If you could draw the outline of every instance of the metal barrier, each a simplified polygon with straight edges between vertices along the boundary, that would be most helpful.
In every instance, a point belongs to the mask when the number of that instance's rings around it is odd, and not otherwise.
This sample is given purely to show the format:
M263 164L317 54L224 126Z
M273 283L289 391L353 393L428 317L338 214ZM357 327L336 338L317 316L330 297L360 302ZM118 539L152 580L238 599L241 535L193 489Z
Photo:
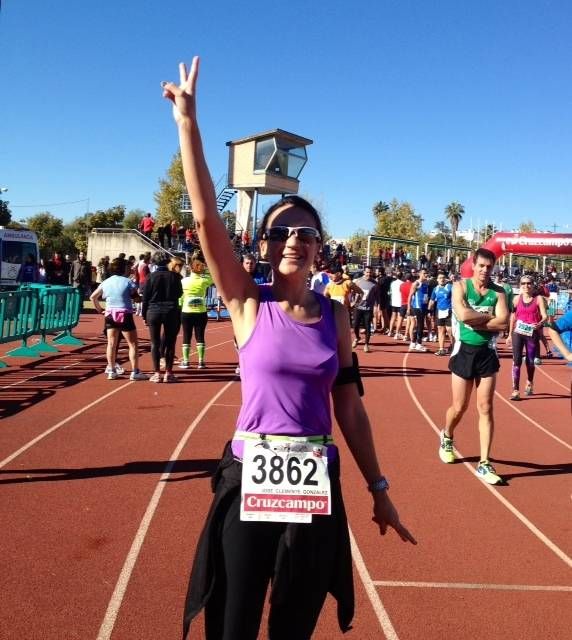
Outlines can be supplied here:
M27 342L28 338L39 332L40 307L38 291L30 290L0 292L0 343L12 342L21 339L22 346L11 351L5 355L14 356L34 357L38 354L34 347L28 347ZM7 367L6 363L0 361L0 367Z
M31 284L27 287L38 291L40 302L40 315L39 324L40 342L36 345L38 352L56 352L57 348L52 344L79 346L85 344L80 340L72 335L71 330L78 324L83 304L80 290L67 286L36 284ZM46 336L50 333L58 333L51 345L47 343Z
M227 319L230 317L221 297L218 294L216 287L213 285L207 289L206 296L207 317L218 321L224 318Z
M22 346L5 353L10 357L36 357L43 354L58 352L57 345L68 345L79 346L85 344L70 332L78 324L83 303L79 290L72 287L29 283L21 286L18 291L0 293L0 343L12 342L22 338ZM28 345L27 340L33 335L39 335L39 340L36 344ZM50 345L46 340L47 334L57 334ZM0 362L0 367L4 367L8 364Z

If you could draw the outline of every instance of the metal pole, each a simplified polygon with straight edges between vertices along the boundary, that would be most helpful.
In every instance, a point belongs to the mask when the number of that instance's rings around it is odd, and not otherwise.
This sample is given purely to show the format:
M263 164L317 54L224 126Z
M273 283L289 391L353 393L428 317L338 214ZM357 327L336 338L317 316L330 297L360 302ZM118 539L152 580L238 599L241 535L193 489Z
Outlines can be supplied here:
M371 250L371 235L368 236L367 245L367 259L366 264L371 264L370 256Z
M256 245L257 236L258 216L258 191L256 188L254 191L252 207L253 207L253 221L252 244L253 252Z

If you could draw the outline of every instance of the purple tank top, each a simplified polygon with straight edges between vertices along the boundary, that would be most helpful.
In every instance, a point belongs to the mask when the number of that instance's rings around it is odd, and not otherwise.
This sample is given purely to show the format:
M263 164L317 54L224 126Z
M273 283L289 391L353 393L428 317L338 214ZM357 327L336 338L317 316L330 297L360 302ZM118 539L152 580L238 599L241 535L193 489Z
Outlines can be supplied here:
M239 351L239 360L242 389L242 406L237 422L237 430L274 435L306 436L331 435L330 393L338 371L337 336L334 316L330 301L323 296L315 293L321 307L321 317L319 321L309 324L297 322L284 312L273 298L270 285L261 285L258 314L252 335ZM233 445L234 454L241 457L242 442L234 440Z
M516 319L529 324L535 324L541 321L541 317L540 310L539 310L537 298L535 297L528 303L524 303L522 296L520 296L519 301L515 309L515 315Z

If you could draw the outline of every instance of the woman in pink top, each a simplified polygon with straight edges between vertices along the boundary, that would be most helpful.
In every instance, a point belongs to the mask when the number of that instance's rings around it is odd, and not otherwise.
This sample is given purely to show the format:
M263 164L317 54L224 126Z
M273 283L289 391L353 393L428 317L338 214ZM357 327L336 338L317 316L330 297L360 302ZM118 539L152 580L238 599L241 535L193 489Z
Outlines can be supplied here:
M527 384L525 390L527 396L532 395L535 369L535 359L539 343L539 332L547 318L545 299L540 295L533 296L533 282L531 276L523 275L520 281L521 292L513 301L513 310L510 321L509 336L506 342L508 346L512 346L513 356L513 365L512 369L513 389L510 400L516 401L520 400L520 393L519 388L523 348L525 352L525 360L527 372Z
M195 93L199 61L195 57L190 72L180 64L180 84L163 83L163 96L171 100L179 135L184 173L200 243L217 289L229 311L239 351L245 396L232 446L228 446L214 480L215 498L197 550L186 604L184 631L186 637L191 620L205 606L206 640L256 640L267 588L273 582L269 620L269 638L310 639L327 592L336 595L340 627L348 629L353 613L353 594L348 534L339 481L337 451L331 444L330 395L339 427L361 471L373 498L373 518L383 536L391 526L405 542L415 540L402 524L387 492L388 483L380 472L369 422L358 391L359 373L352 356L348 316L344 308L307 289L306 277L320 250L322 235L320 219L313 207L301 198L287 197L269 209L263 219L259 235L260 252L272 267L272 285L257 285L236 260L227 230L216 208L216 196L204 156L196 116ZM303 476L307 492L324 493L308 504L300 492L297 499L289 499ZM331 512L313 510L330 502ZM263 368L265 380L252 380ZM260 393L260 385L266 385L267 393ZM253 484L260 490L246 489Z

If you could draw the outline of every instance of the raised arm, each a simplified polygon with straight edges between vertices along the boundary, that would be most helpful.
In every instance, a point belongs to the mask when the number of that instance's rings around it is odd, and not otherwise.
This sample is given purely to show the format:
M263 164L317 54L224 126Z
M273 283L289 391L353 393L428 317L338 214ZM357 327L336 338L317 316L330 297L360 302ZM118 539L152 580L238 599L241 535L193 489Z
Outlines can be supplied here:
M185 180L192 205L192 210L201 246L218 291L222 297L231 315L241 316L245 301L253 298L257 305L258 290L253 281L237 261L226 228L217 210L215 192L204 154L196 113L196 89L199 67L199 57L194 57L189 71L184 63L179 64L180 86L170 82L163 83L163 96L173 102L173 115L178 128L182 162Z

